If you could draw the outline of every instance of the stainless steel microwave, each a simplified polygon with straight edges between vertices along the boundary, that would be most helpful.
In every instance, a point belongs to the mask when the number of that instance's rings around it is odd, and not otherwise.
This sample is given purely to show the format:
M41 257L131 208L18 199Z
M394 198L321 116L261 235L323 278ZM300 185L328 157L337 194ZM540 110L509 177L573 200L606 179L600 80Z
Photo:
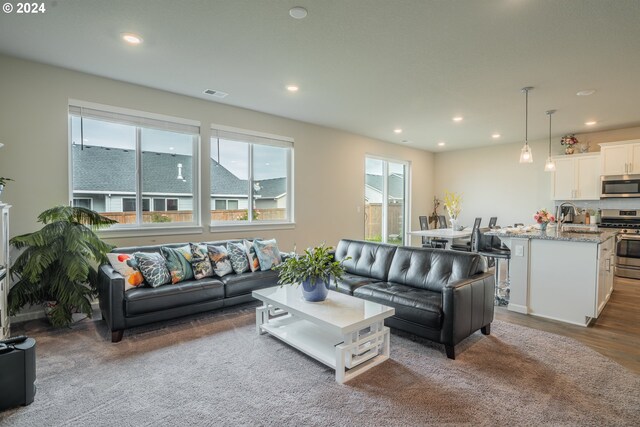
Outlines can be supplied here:
M621 176L602 176L601 198L615 198L613 197L623 198L640 197L640 175L625 175Z

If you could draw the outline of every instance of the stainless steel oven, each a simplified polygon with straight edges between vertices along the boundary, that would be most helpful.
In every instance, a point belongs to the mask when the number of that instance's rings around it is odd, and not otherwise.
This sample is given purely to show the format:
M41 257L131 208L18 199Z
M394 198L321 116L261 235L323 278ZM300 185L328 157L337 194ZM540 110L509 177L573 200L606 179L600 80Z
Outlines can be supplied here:
M635 234L621 233L616 236L616 267L615 271L617 276L638 279L640 279L640 234Z

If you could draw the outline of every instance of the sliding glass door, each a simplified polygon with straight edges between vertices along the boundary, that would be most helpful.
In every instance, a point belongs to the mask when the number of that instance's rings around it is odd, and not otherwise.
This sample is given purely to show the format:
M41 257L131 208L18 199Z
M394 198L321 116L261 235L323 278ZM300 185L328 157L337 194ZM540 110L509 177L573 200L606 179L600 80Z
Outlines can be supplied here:
M373 157L366 157L365 166L365 240L403 245L406 234L406 224L408 200L408 173L409 167L408 163Z

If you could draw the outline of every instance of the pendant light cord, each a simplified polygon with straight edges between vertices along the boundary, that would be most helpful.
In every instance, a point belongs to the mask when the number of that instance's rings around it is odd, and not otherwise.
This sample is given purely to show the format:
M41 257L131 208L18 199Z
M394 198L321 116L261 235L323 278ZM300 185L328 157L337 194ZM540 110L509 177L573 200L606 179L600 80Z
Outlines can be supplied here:
M552 113L550 113L549 116L549 152L548 156L551 157L551 127Z
M526 89L525 92L526 101L525 104L525 144L528 145L528 91L530 90Z

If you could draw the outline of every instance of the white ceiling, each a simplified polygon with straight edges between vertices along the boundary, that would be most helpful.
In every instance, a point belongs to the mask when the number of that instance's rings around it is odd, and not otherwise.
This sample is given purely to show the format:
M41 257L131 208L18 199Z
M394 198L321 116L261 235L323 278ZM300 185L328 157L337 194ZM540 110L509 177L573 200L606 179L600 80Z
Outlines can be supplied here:
M46 2L46 13L35 15L0 14L0 49L2 53L191 96L345 130L391 142L411 141L411 146L437 151L519 141L524 139L524 86L535 86L529 97L529 140L548 138L548 120L544 110L556 109L553 135L640 125L640 0L283 0L60 0ZM145 40L139 48L126 45L119 38L122 32L138 32ZM291 19L287 11L293 6L303 6L310 12L304 20ZM201 93L208 88L228 92L229 96L219 101ZM577 90L596 89L594 96L577 97ZM285 86L292 83L301 86L298 93L287 92ZM596 127L584 126L587 120L598 120ZM499 142L491 139L494 131L503 135ZM465 117L459 124L451 120L456 114ZM398 136L392 130L399 127L405 131ZM439 141L447 142L444 148L437 147Z

